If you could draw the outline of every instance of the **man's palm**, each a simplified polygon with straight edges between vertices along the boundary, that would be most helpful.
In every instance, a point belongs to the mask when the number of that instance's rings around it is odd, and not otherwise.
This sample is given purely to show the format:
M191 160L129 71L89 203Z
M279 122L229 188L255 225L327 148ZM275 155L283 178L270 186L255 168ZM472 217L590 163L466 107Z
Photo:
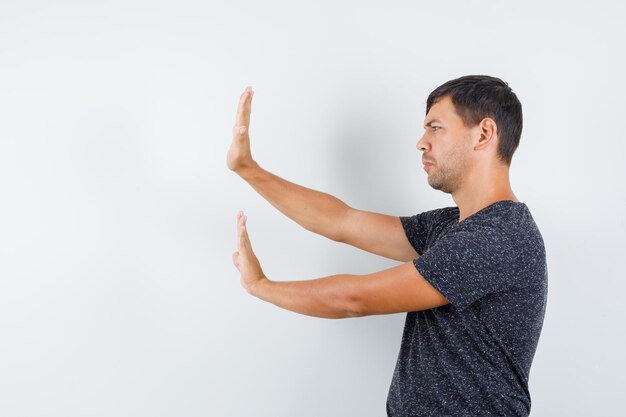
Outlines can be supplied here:
M241 95L236 117L235 125L233 129L233 140L227 154L227 162L228 168L235 172L247 166L252 165L253 161L250 149L249 124L250 124L251 104L253 92L251 87L247 87Z

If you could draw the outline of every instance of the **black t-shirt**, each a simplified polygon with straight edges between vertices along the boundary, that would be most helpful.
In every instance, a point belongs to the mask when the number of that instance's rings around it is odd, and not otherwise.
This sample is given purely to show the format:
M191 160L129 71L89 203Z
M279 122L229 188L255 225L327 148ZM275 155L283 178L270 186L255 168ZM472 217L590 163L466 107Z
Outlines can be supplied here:
M525 203L502 200L490 205L459 222L459 207L447 207L424 212L410 217L399 217L409 241L420 256L412 261L423 277L451 302L447 305L427 310L407 313L400 351L387 399L387 413L388 417L493 416L529 416L531 405L528 383L530 369L541 331L546 308L548 279L545 248L542 236Z

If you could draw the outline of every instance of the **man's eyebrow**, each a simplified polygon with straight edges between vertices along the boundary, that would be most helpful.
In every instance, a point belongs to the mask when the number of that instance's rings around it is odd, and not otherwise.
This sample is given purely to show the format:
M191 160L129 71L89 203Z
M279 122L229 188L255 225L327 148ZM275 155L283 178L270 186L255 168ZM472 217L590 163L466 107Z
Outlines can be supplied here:
M426 122L425 127L431 126L432 123L443 123L438 119L432 119L434 120L430 120L427 124Z

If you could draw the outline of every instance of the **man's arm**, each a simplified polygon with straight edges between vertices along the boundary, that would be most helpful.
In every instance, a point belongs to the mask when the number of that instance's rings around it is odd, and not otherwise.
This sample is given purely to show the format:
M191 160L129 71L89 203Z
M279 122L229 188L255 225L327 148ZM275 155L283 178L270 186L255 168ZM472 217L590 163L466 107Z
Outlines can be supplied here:
M375 273L364 275L341 274L307 281L290 281L286 282L272 281L266 278L260 279L250 291L252 295L288 310L307 315L325 318L347 318L425 310L448 304L448 300L419 273L411 261L401 265Z
M399 217L355 209L334 196L290 182L261 168L255 161L250 166L238 172L260 195L281 212L307 230L321 235L335 241L345 243L374 254L400 261L406 261L419 257L408 240L400 221Z
M256 161L252 161L250 165L237 172L249 185L278 210L307 230L321 235L335 241L340 240L341 224L346 217L347 213L351 208L337 198L329 194L304 187L286 180L260 167Z
M329 194L311 189L288 181L261 168L251 155L249 130L252 94L250 90L246 89L240 99L236 122L233 131L233 141L227 155L227 166L248 183L273 206L305 229L339 242L346 243L372 253L399 261L406 261L416 258L417 254L407 239L398 217L354 209L339 199Z
M351 209L346 212L344 221L340 223L341 229L338 240L339 241L364 250L371 253L402 262L406 262L420 256L415 250L410 243L403 228L399 217L367 211L354 209Z
M260 280L248 291L254 296L282 308L298 313L316 317L334 319L353 317L358 316L354 310L355 300L351 299L352 293L351 287L356 284L355 280L358 276L341 274L305 281L272 281L266 278Z

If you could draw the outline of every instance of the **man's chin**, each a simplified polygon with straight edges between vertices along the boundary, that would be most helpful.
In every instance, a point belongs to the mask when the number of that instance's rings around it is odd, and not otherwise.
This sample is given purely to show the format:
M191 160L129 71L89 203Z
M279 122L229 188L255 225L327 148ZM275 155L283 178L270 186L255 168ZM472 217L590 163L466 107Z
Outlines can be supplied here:
M432 188L435 190L441 191L445 193L451 193L451 191L445 187L445 184L443 184L440 182L432 181L431 178L429 178L428 183L431 187Z
M433 189L438 190L441 188L441 184L433 179L433 178L429 176L428 179L428 183Z

